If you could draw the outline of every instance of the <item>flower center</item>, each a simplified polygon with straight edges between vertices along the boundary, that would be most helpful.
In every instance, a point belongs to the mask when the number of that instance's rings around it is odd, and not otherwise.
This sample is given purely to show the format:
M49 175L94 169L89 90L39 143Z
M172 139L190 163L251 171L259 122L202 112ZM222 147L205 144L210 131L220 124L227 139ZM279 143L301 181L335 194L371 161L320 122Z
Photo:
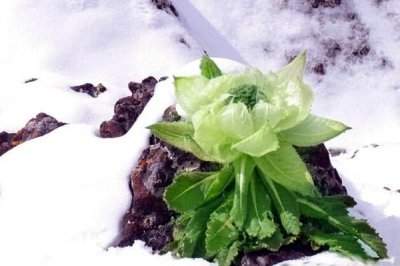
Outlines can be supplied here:
M229 99L230 102L236 103L240 102L246 105L249 110L250 108L250 110L254 107L258 100L262 99L266 100L266 97L256 85L252 85L246 84L238 87L233 88L228 92L232 95Z

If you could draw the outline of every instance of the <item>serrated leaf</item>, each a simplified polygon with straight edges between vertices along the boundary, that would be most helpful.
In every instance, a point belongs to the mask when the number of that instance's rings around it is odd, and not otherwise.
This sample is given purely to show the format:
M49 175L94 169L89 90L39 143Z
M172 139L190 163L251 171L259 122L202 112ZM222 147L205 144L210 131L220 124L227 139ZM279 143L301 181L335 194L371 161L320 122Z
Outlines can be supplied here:
M245 244L247 244L243 249L245 253L247 253L257 251L264 249L267 249L271 251L278 251L283 244L284 244L284 240L282 234L278 228L273 234L272 236L264 238L265 239L258 239L253 242L250 241Z
M180 121L176 122L160 122L152 125L148 127L155 136L168 143L172 145L185 151L191 152L194 155L201 160L206 161L213 161L213 158L209 157L193 139L194 129L191 123Z
M213 60L207 56L203 56L201 60L200 66L201 74L208 79L211 79L222 75L222 73L221 71Z
M233 162L234 169L235 175L235 191L232 210L231 211L231 215L235 221L235 225L239 228L243 228L245 222L247 217L248 197L249 183L250 179L254 177L254 173L253 172L255 165L254 161L250 157L246 156L242 156L240 159Z
M365 261L371 259L369 256L355 237L345 234L327 234L320 231L313 230L315 231L308 232L307 235L314 243L313 245L323 246L328 245L330 250L336 251L348 257L361 259Z
M277 210L282 225L286 232L290 234L297 235L300 233L301 226L299 209L297 204L295 195L291 192L278 184L273 182L267 175L262 175L261 173L261 177L264 182L265 187L274 204L274 205Z
M376 252L379 258L386 258L387 254L386 245L373 228L365 221L348 216L345 203L341 201L334 202L331 197L328 201L324 201L324 198L298 197L297 201L299 204L301 213L306 216L313 218L324 219L331 225L345 233L346 233L355 237L362 241Z
M273 180L290 190L307 195L313 195L318 194L315 187L311 176L302 160L293 147L290 145L282 143L280 147L275 151L254 159L258 167L263 175L266 175Z
M206 228L207 228L207 223L209 220L211 213L215 211L219 207L223 200L223 198L221 197L209 203L193 212L190 213L191 215L189 222L186 223L184 234L179 241L178 250L180 256L185 257L203 257L206 252L204 245Z
M164 198L170 210L171 209L180 212L184 212L198 208L210 200L221 194L233 179L233 172L231 167L227 167L217 172L184 172L175 177L174 181L171 185L167 187L164 194Z
M310 114L303 122L294 127L284 131L280 132L279 139L297 146L303 147L308 146L312 146L317 145L333 138L350 128L340 122L328 119Z
M245 226L245 230L249 236L253 237L257 237L259 239L263 239L271 236L275 232L277 228L275 224L271 207L271 201L269 197L264 188L264 186L258 176L254 174L254 176L250 181L249 197L248 208L248 213Z
M207 225L206 236L206 241L205 239L207 254L210 256L217 254L220 250L225 248L238 239L239 233L237 229L234 225L234 220L230 213L233 202L233 194L225 200L225 201L216 211L212 213L209 221Z
M215 259L218 263L219 266L230 266L239 253L239 249L242 243L238 241L235 241L230 245L223 249L217 254Z

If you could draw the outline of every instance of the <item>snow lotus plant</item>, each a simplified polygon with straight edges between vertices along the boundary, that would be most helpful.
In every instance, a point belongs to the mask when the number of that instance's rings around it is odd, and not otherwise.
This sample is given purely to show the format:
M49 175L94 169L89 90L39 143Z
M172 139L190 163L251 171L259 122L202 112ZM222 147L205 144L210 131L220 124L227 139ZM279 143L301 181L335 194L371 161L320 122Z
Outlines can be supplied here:
M310 114L313 97L312 91L302 80L305 58L304 52L293 60L291 64L275 73L264 74L253 68L240 73L223 73L209 57L203 57L200 65L201 75L175 78L175 90L177 101L186 113L186 121L162 122L150 126L151 131L159 138L181 149L192 153L201 160L217 162L223 166L217 172L186 172L178 174L163 195L169 208L181 214L176 221L174 231L174 241L169 247L178 257L201 257L216 261L221 265L230 265L239 253L267 249L274 251L295 241L301 241L317 249L325 247L351 257L366 260L374 260L387 257L385 245L381 239L366 221L356 219L348 215L347 209L356 204L350 196L321 196L314 185L312 178L305 165L293 146L313 146L328 140L347 130L347 126L342 123ZM369 246L371 251L366 251L363 246Z

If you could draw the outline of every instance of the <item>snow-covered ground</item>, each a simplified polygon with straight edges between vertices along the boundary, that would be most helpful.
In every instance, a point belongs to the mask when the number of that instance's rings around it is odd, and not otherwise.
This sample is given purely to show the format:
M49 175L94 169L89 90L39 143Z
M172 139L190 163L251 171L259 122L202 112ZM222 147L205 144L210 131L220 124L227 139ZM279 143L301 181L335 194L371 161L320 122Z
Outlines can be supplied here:
M143 128L159 118L165 106L174 101L170 79L158 84L156 94L127 135L114 139L102 139L97 136L100 123L112 117L114 101L129 94L127 82L139 81L149 75L159 77L178 73L178 69L201 55L205 49L211 56L226 57L267 71L279 68L298 52L307 50L309 60L306 79L316 93L314 113L343 121L353 129L327 145L334 148L344 148L348 152L332 159L350 193L359 203L354 210L354 214L368 219L387 242L391 258L379 265L400 265L400 192L400 179L396 160L400 151L400 2L395 0L379 1L344 1L340 7L311 9L307 1L294 0L265 2L260 0L225 1L174 0L180 19L158 9L147 0L116 1L102 0L16 0L0 2L0 130L15 132L39 112L45 112L68 124L43 137L24 143L0 157L0 265L128 265L141 262L150 265L210 265L202 260L176 260L168 256L153 255L139 242L128 248L109 248L118 233L120 220L130 203L128 176L146 142L148 132ZM329 253L325 253L285 265L362 265ZM101 83L109 89L97 98L71 91L68 86L86 83ZM192 74L196 69L196 62L179 71ZM221 61L226 71L236 68L237 64ZM323 64L324 75L315 72L317 64ZM29 78L39 78L35 82L24 84Z

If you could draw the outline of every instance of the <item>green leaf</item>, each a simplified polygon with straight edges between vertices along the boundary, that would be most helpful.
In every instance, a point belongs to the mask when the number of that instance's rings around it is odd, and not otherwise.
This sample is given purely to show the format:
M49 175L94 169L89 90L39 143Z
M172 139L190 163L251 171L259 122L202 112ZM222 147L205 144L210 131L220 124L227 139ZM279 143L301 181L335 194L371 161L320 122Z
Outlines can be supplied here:
M208 79L211 79L222 75L222 73L221 71L212 59L207 56L203 56L200 64L201 74Z
M216 257L216 261L217 261L219 266L230 266L239 253L239 248L241 247L242 243L238 241L235 241L230 245L226 247L220 251L219 252Z
M231 212L231 216L234 218L235 224L239 229L243 228L247 216L248 198L249 182L251 178L254 178L254 175L253 171L255 166L254 161L250 157L246 156L242 156L241 158L233 162L234 169L235 173L235 191L233 205Z
M306 216L313 218L317 218L326 220L331 225L345 233L352 235L362 241L373 249L377 254L379 258L386 258L387 254L386 245L373 228L364 220L358 220L347 215L346 204L345 202L339 199L335 202L331 197L326 200L322 197L318 198L306 197L298 197L297 201L299 204L301 213Z
M282 225L286 232L295 235L299 235L301 226L299 209L297 204L295 195L291 192L278 184L273 182L267 175L261 175L263 181L266 189L273 202L275 207L277 211Z
M304 163L293 147L290 145L281 143L280 148L261 157L255 158L254 159L258 167L265 176L267 176L288 189L297 192L307 195L313 195L318 194L314 185L312 178L307 169Z
M271 207L271 201L269 197L264 188L263 184L257 175L254 175L250 182L250 193L247 220L246 218L245 230L249 236L253 237L257 237L259 239L263 239L267 237L271 237L277 229L276 225L275 225Z
M206 251L204 246L206 227L207 229L207 223L209 220L211 213L215 211L219 207L223 200L223 198L219 198L192 212L190 212L191 217L185 228L184 234L181 238L178 245L179 255L183 257L201 257L205 256Z
M286 113L284 111L280 109L276 106L269 103L263 101L259 101L253 108L251 111L251 115L253 122L253 123L255 130L258 130L264 126L267 125L271 128L275 128L279 121L285 118Z
M221 250L224 249L230 245L238 239L239 233L237 229L234 225L234 220L230 213L233 204L232 195L230 195L220 207L216 211L211 214L210 219L207 225L206 236L206 241L205 239L207 253L210 257L216 254Z
M271 251L278 251L283 244L284 244L284 240L282 234L278 228L273 234L271 237L267 237L263 239L259 239L253 240L254 241L248 240L245 244L247 245L243 247L244 252L247 253L257 251L264 249L267 249Z
M232 146L235 149L253 157L260 157L266 154L274 151L279 148L279 143L276 135L272 129L265 125L256 132L250 136L237 143Z
M217 172L184 172L175 177L174 181L171 185L167 187L164 194L164 198L169 208L179 212L183 212L196 209L211 199L212 199L221 194L233 179L233 173L232 169L228 167Z
M210 102L208 98L206 93L205 95L204 89L209 82L209 80L203 76L197 75L199 76L178 77L174 77L175 93L178 102L180 106L184 109L186 113L190 115L199 110L201 106L206 105Z
M180 121L176 122L160 122L152 125L148 127L155 136L168 143L172 145L185 151L191 152L194 155L201 160L206 161L214 161L214 159L207 155L193 139L194 129L191 123Z
M310 114L303 122L296 126L287 130L280 132L279 139L297 146L313 146L324 142L335 137L350 128L342 123L332 120L327 119L322 117L316 116Z
M305 234L313 241L312 245L325 246L329 246L329 250L332 250L340 253L348 257L353 258L357 258L366 261L371 259L361 245L357 240L357 239L350 235L344 234L327 234L320 231L315 230Z
M298 78L302 79L305 65L306 61L306 52L302 52L302 53L298 55L295 59L293 59L291 63L287 65L283 68L277 72L278 79L283 81L287 81L289 80L293 81L298 79Z

